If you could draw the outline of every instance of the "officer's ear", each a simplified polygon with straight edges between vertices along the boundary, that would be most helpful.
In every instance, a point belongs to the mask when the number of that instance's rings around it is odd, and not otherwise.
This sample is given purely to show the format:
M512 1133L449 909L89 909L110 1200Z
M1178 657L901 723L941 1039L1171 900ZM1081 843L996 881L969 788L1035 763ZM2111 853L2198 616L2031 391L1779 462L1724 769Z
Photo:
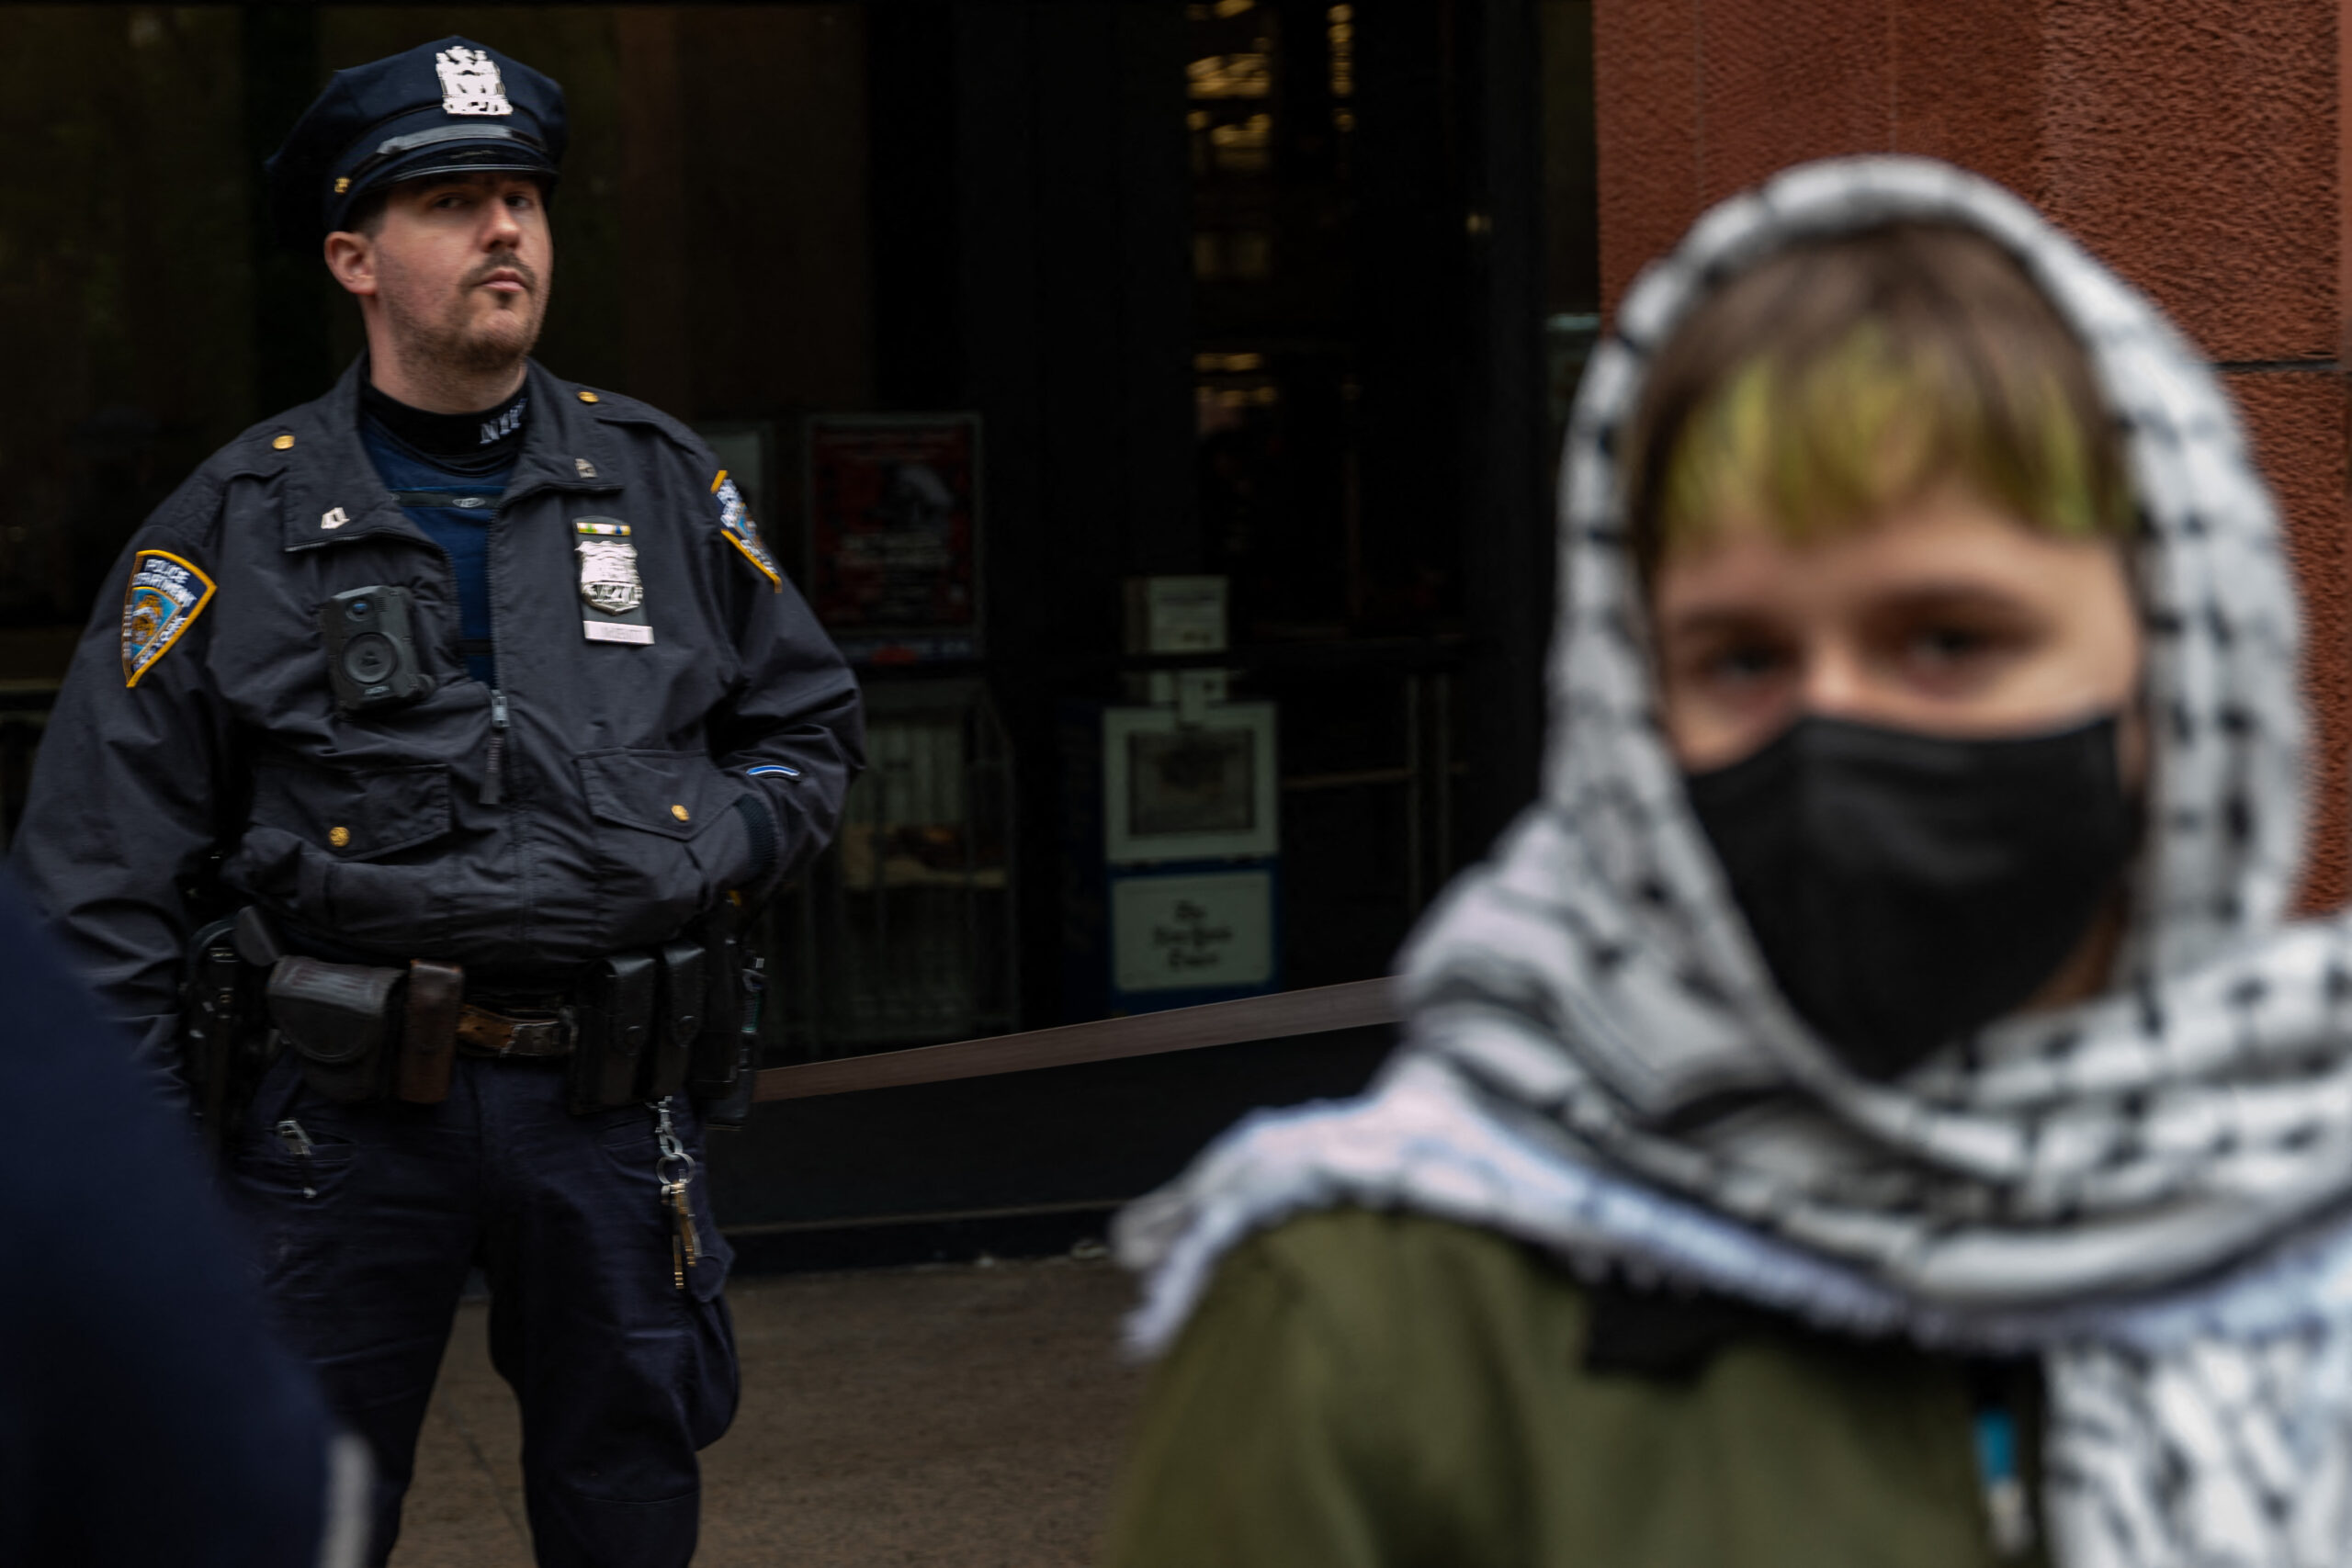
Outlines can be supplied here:
M340 230L324 236L323 255L328 270L345 290L356 296L373 296L378 290L376 247L373 236L362 231Z
M390 191L379 188L360 196L345 217L345 227L328 234L323 243L324 259L331 273L345 288L355 295L371 295L376 292L375 243L386 224Z

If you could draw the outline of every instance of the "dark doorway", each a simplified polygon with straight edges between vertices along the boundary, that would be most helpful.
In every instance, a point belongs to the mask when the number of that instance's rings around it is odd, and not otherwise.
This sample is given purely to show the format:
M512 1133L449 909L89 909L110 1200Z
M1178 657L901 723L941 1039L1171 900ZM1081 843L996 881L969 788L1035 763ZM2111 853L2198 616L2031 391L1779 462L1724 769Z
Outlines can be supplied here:
M780 556L804 559L803 431L815 416L978 415L984 637L962 656L865 671L876 716L917 739L964 726L978 815L955 834L876 829L858 852L912 857L896 919L861 949L807 941L815 904L781 911L769 940L787 996L768 1026L772 1062L1078 1019L1095 1010L1064 973L1101 902L1071 827L1100 820L1100 782L1069 765L1071 705L1123 703L1187 660L1127 653L1128 581L1199 574L1228 581L1229 646L1203 663L1231 672L1230 695L1279 712L1280 983L1297 987L1382 975L1424 905L1534 792L1551 592L1550 454L1596 312L1589 0L839 0L709 6L0 6L0 133L45 152L0 168L0 336L26 366L0 404L0 827L7 825L54 684L130 532L211 450L250 423L322 390L358 344L353 314L308 258L278 253L263 225L257 165L332 70L460 29L542 66L567 85L575 135L555 210L560 268L543 358L564 374L648 397L755 464L754 510ZM970 980L854 1039L812 999L865 963L869 991L953 961ZM1242 1053L1227 1055L1187 1117L1204 1126L1256 1098ZM930 897L959 874L995 902ZM1343 1089L1377 1054L1371 1043L1325 1084Z

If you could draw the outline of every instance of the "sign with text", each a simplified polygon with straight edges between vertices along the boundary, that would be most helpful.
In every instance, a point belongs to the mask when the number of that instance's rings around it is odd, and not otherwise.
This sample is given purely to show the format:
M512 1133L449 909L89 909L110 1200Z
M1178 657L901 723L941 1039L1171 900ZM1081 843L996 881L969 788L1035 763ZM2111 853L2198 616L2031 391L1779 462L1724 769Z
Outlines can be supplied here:
M1114 987L1123 992L1238 988L1266 985L1274 975L1273 875L1268 869L1254 869L1179 875L1116 878L1111 887Z

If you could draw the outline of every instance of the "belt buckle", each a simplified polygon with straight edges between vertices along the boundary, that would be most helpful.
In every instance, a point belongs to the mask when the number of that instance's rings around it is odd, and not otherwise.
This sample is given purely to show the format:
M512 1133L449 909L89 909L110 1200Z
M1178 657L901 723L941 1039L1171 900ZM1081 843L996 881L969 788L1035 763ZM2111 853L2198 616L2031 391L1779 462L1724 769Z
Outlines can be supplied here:
M518 1020L514 1021L497 1055L503 1057L514 1055L547 1055L559 1054L562 1043L562 1021L559 1018L534 1020Z

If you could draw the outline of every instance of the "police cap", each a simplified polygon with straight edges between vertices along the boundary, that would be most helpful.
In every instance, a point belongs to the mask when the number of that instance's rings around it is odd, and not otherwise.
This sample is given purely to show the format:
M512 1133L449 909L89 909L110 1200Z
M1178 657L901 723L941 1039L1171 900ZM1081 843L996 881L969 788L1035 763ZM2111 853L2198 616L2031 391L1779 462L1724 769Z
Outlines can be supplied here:
M397 182L452 172L525 171L554 182L569 134L562 89L554 80L523 63L461 37L454 36L336 73L266 164L275 220L282 242L303 250L344 225L359 198Z

